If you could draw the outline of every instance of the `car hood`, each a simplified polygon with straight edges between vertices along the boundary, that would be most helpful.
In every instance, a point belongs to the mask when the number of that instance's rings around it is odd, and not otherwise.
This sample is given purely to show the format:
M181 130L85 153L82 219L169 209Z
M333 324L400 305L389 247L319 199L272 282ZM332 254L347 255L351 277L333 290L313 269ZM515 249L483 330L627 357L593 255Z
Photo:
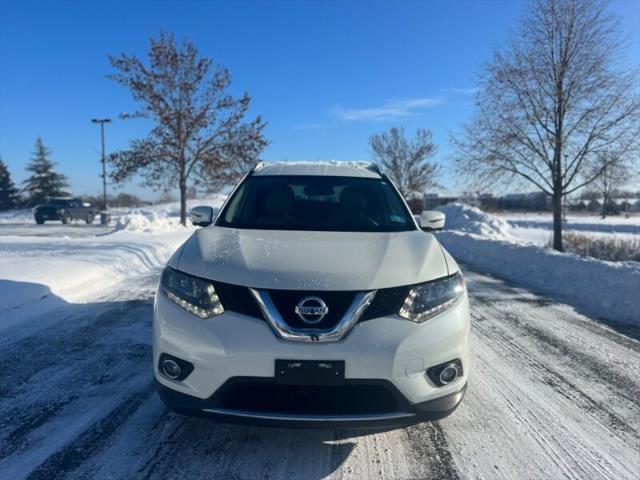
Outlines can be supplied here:
M418 230L405 232L381 233L282 231L236 229L220 227L208 227L196 231L170 261L170 266L192 275L222 282L259 288L311 290L370 290L419 283L448 275L447 264L442 249L434 236Z

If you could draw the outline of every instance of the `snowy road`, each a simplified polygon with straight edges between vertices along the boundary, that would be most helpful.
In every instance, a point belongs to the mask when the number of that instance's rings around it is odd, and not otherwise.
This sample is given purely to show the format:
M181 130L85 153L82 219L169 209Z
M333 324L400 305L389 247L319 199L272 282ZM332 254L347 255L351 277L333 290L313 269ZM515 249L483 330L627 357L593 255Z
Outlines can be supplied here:
M153 290L157 273L123 283L84 304L68 304L60 299L57 311L21 324L0 336L0 479L109 478L425 478L590 478L623 479L640 477L640 330L631 328L622 333L579 315L569 308L484 275L466 271L473 309L473 370L467 396L456 414L442 421L389 432L363 435L350 431L318 431L263 429L221 424L169 414L152 390L150 335Z
M79 238L92 237L106 234L115 230L113 226L104 226L97 223L89 225L81 223L73 223L68 225L64 225L60 223L50 223L42 225L23 223L4 223L0 224L0 236L21 236L25 237L29 236L36 237L58 237Z

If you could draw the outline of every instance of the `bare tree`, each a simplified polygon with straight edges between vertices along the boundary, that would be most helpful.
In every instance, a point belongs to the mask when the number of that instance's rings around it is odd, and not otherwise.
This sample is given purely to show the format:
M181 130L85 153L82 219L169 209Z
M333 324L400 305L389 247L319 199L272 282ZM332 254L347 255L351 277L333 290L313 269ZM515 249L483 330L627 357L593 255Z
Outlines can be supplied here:
M618 21L607 13L607 2L598 0L534 0L521 20L519 28L504 46L496 51L480 78L480 89L476 97L476 113L472 121L463 128L462 135L453 139L456 149L455 158L458 170L480 183L513 182L514 178L533 185L552 197L554 234L553 248L563 251L561 214L563 197L592 182L606 169L606 163L592 169L602 152L613 149L625 155L637 148L640 137L640 101L637 71L621 67L620 56L624 45Z
M595 188L600 194L603 200L601 212L602 218L606 218L611 200L614 192L627 183L631 175L631 170L625 159L618 156L616 152L606 151L599 155L597 160L593 166L591 174L600 172L593 184Z
M373 157L396 184L402 195L408 200L418 196L422 197L426 189L437 186L437 178L440 166L428 160L435 154L437 148L432 139L432 131L424 129L418 129L414 138L410 140L406 138L402 127L395 127L387 131L371 135L369 141Z
M186 225L186 197L189 184L202 186L211 191L233 182L254 163L267 143L262 133L266 125L259 117L247 123L243 121L250 104L250 96L246 93L237 99L227 92L231 80L230 71L213 63L211 59L199 57L197 49L193 43L186 41L178 48L172 34L163 34L157 39L151 39L148 66L136 57L123 54L109 59L116 72L108 77L130 89L134 99L142 103L142 107L128 117L143 117L152 119L155 125L146 138L132 141L129 149L110 155L110 161L114 168L112 178L117 182L123 182L139 173L143 174L144 185L156 188L176 187L180 190L181 212L181 224Z

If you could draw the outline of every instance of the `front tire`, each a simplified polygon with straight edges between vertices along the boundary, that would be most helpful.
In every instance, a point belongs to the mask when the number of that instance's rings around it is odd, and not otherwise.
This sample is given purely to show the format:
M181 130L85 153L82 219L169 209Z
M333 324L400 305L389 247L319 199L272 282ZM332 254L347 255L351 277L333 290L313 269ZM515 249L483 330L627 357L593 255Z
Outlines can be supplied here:
M92 224L94 222L94 218L95 218L93 214L89 213L90 214L87 214L85 218L86 224Z
M42 218L38 216L36 216L35 219L36 224L41 225L45 223L45 220Z

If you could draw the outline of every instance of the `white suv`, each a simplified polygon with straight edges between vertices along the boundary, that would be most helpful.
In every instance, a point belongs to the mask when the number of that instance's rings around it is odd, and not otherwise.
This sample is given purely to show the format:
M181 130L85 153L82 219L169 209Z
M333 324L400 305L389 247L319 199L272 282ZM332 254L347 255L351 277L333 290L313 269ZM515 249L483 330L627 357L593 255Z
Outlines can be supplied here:
M153 331L153 352L155 379L162 400L174 411L232 421L297 426L350 427L393 427L446 417L454 411L464 396L469 368L469 309L465 284L458 265L429 231L444 226L444 214L424 211L418 224L392 182L372 164L306 162L257 165L236 187L215 219L210 207L195 207L190 215L194 224L201 226L173 255L163 273L156 296Z

